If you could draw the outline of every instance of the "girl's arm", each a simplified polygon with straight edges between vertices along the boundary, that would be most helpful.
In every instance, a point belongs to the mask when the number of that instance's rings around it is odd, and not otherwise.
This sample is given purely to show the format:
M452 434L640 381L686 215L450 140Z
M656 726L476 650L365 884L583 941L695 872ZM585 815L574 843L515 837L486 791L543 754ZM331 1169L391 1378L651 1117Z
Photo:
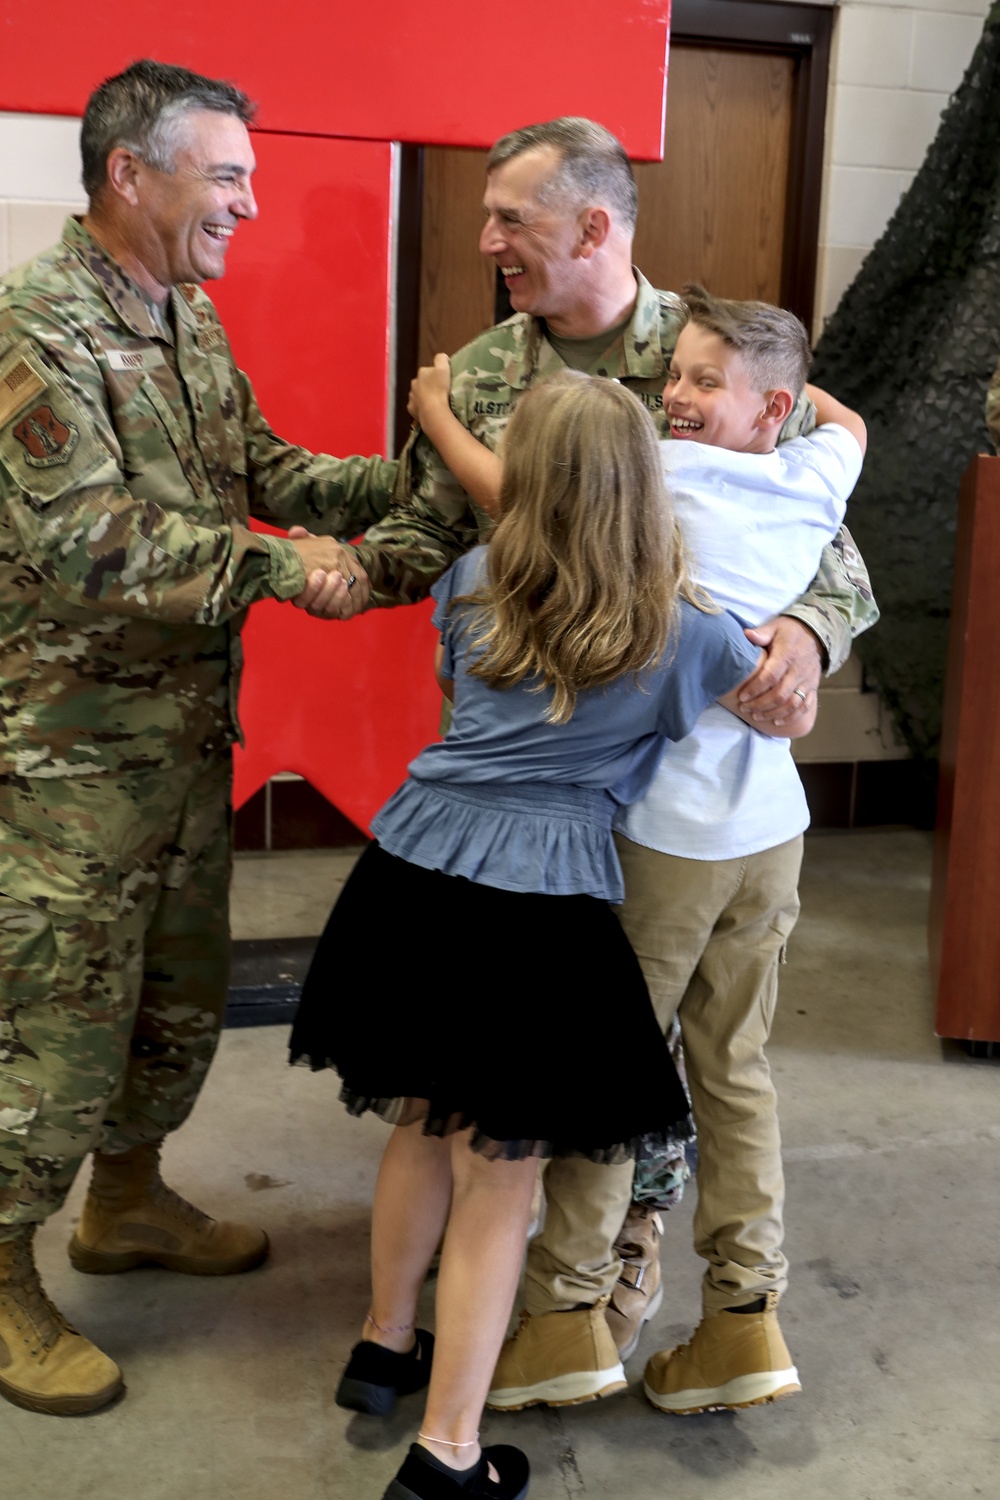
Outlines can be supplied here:
M867 435L866 426L860 415L818 387L807 384L804 392L813 402L816 408L817 427L827 423L836 423L847 429L855 437L864 455L867 444Z
M481 509L494 518L497 514L502 466L498 457L476 439L457 419L450 407L450 364L447 355L437 353L432 367L421 367L411 384L407 407L454 476Z
M435 678L442 693L449 701L454 701L454 679L444 675L442 671L444 656L444 643L440 640L435 650L434 665Z

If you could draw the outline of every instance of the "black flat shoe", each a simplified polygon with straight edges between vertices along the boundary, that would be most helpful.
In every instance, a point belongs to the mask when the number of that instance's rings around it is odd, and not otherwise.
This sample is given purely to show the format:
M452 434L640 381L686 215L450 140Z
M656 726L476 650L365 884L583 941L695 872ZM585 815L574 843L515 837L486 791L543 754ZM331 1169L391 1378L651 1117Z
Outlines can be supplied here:
M336 1404L345 1408L373 1415L390 1415L398 1398L425 1388L429 1382L434 1344L433 1334L418 1328L415 1332L416 1344L408 1353L398 1353L371 1341L362 1341L355 1345L335 1396Z
M448 1467L426 1449L414 1443L397 1475L384 1493L383 1500L524 1500L528 1493L530 1468L527 1457L521 1450L509 1445L498 1445L484 1448L479 1462L469 1470L459 1471ZM487 1467L491 1462L499 1477L499 1482L491 1481Z

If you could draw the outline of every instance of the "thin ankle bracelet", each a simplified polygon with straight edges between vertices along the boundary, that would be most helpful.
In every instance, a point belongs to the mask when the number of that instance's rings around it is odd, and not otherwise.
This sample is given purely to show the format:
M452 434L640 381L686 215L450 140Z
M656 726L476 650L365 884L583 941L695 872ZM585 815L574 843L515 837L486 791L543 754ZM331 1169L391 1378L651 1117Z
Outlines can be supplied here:
M432 1442L444 1446L456 1449L462 1449L476 1446L479 1441L480 1435L478 1431L472 1440L464 1442L452 1442L451 1440L439 1439L423 1432L418 1432L418 1439L428 1442Z
M385 1326L378 1324L369 1311L366 1315L366 1322L379 1332L388 1335L405 1333L413 1330L415 1326L414 1321L405 1325L391 1326Z

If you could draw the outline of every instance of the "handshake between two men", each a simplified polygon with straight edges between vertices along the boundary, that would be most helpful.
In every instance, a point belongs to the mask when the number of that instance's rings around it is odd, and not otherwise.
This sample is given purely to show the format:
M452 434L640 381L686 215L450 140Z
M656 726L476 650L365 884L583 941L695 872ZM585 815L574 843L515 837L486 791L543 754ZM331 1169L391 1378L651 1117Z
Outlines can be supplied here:
M370 581L360 564L333 538L316 536L303 527L294 525L288 532L288 540L294 543L306 571L306 584L301 593L292 600L295 606L318 618L346 620L363 611L368 606L371 590Z

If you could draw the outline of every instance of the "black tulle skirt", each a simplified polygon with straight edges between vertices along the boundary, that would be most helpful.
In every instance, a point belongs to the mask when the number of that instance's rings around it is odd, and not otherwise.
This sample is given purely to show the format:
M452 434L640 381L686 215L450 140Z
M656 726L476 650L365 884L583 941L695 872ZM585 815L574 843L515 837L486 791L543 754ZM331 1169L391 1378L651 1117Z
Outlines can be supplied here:
M660 1151L688 1116L687 1100L651 1005L639 964L611 907L593 897L540 895L505 891L413 865L372 845L365 851L344 887L318 943L305 983L290 1042L291 1061L337 1070L342 1083L340 1098L354 1115L372 1110L392 1124L422 1121L425 1132L441 1136L471 1127L473 1148L500 1157L580 1155L598 1162L618 1162Z

